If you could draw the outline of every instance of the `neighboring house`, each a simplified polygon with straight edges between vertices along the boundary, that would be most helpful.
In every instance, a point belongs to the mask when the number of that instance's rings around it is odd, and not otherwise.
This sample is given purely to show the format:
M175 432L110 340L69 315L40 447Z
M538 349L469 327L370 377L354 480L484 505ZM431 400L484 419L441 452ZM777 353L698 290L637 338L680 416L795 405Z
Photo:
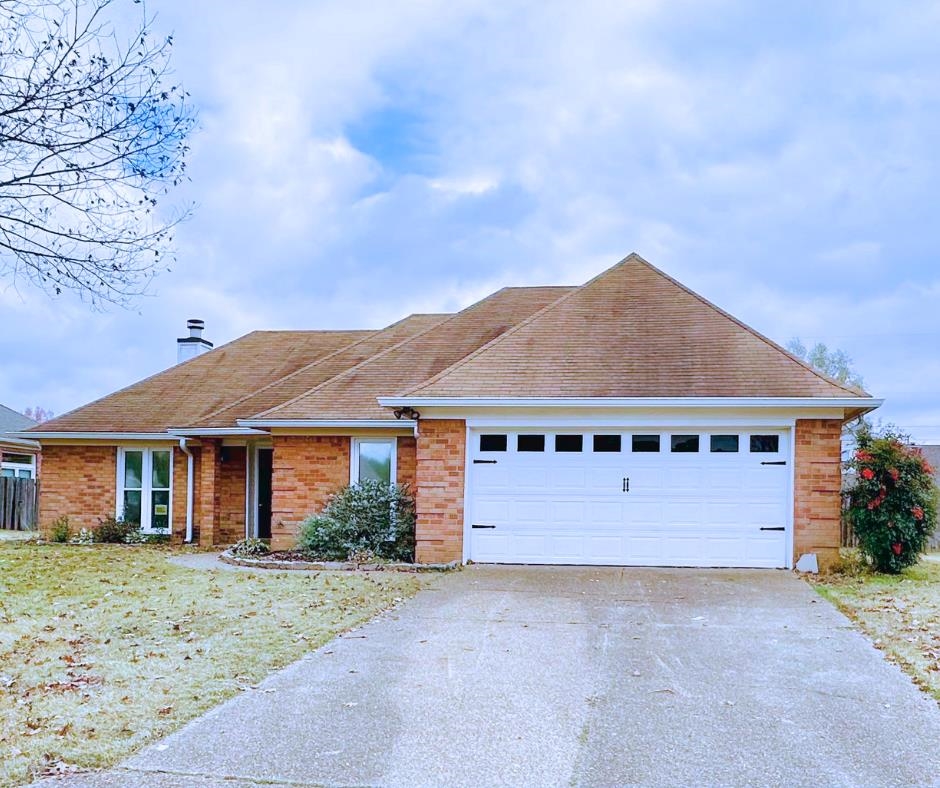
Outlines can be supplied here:
M413 315L380 331L255 332L212 351L195 322L180 354L199 356L22 434L40 441L45 455L41 508L44 525L67 514L75 526L93 526L98 517L117 513L141 522L143 528L217 546L251 534L270 539L274 548L291 548L302 520L348 482L370 477L410 484L416 497L418 561L471 561L510 563L790 567L802 553L816 553L823 565L837 557L839 544L840 436L844 420L877 408L882 401L826 377L634 255L580 287L505 288L454 315Z
M38 477L40 444L35 440L14 436L9 433L17 433L35 426L37 422L7 407L0 405L0 476L9 477L34 479Z
M934 476L935 482L940 488L940 444L932 445L920 445L918 446L927 461L934 469ZM940 528L939 526L930 539L929 546L932 549L940 549Z

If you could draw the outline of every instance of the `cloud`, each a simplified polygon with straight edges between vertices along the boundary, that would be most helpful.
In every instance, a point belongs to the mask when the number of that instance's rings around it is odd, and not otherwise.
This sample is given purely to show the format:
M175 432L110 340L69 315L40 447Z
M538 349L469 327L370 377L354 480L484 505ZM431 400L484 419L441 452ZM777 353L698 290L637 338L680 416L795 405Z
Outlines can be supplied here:
M132 313L91 314L67 298L52 301L25 290L22 302L0 291L0 308L18 328L0 341L9 374L0 375L0 402L20 407L37 403L61 411L173 363L175 338L188 317L204 317L210 339L220 343L254 328L379 326L412 311L455 310L505 284L581 283L634 250L781 343L795 335L846 349L896 421L927 424L938 417L923 390L940 390L933 349L940 331L936 314L938 241L933 226L940 181L935 141L940 135L940 58L933 38L938 12L931 3L913 3L901 14L880 3L817 7L725 1L676 3L542 2L279 2L275 9L259 0L188 2L162 3L157 24L175 31L174 67L200 109L200 132L192 139L191 182L179 196L197 203L195 217L178 232L178 261Z

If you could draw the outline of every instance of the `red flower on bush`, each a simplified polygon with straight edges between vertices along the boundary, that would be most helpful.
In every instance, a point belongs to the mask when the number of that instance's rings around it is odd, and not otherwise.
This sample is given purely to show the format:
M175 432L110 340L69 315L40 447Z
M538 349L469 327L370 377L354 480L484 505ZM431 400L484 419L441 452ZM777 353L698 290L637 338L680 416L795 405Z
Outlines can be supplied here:
M923 521L925 514L923 508L918 505L914 505L911 510L914 517L917 521Z
M891 548L896 556L900 556L903 548L902 544L896 542L891 544Z
M874 477L874 471L870 468L864 468L861 472L862 477L867 480L872 480Z
M855 454L855 459L859 462L870 462L873 460L873 456L870 452L863 450L858 450Z
M891 468L888 472L893 481L896 482L900 479L900 472L895 468Z

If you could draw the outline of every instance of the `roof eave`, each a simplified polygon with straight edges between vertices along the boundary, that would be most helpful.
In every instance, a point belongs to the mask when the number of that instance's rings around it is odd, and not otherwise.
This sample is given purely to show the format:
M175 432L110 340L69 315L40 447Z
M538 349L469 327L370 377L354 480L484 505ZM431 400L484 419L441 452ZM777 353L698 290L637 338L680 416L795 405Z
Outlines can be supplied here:
M855 397L441 397L395 396L377 398L379 405L391 408L412 407L533 408L568 408L572 409L589 408L749 408L845 408L857 411L859 415L869 412L883 405L884 399Z

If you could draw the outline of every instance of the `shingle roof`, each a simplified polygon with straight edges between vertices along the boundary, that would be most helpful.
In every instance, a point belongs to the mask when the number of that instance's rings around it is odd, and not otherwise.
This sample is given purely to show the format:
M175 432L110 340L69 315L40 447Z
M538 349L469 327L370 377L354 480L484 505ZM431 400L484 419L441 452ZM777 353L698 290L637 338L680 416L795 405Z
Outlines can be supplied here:
M115 393L42 424L34 429L45 432L162 432L200 418L241 397L285 376L310 363L376 333L372 331L256 331L193 359L177 365Z
M256 416L260 420L328 419L391 419L394 415L389 410L378 405L376 398L412 387L450 366L474 350L506 332L514 326L570 292L573 288L559 287L534 287L530 288L506 288L473 305L420 335L373 357L296 399Z
M412 387L405 393L420 397L828 397L867 396L863 392L824 377L769 340L678 283L635 254L434 377Z
M10 432L24 430L35 425L35 421L20 413L0 404L0 434Z
M286 402L337 376L346 370L383 351L434 327L451 316L446 314L416 314L408 317L355 343L317 360L258 390L248 394L231 404L189 424L178 423L173 426L196 428L217 428L237 425L237 419L248 417Z

